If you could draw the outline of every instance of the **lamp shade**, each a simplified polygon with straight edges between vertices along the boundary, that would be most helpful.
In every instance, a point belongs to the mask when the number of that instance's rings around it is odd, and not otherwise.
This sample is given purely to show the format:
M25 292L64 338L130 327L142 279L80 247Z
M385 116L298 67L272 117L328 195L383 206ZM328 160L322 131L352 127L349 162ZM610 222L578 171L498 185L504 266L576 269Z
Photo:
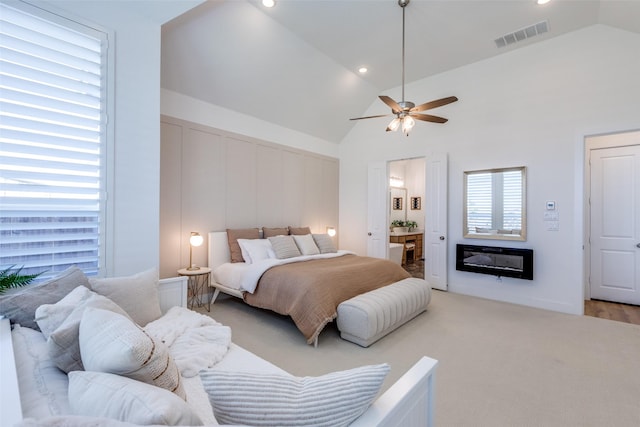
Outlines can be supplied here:
M327 227L327 234L332 237L336 235L336 229L333 227Z
M203 238L199 233L195 232L191 232L191 235L189 241L191 246L195 246L196 247L201 246L203 242Z

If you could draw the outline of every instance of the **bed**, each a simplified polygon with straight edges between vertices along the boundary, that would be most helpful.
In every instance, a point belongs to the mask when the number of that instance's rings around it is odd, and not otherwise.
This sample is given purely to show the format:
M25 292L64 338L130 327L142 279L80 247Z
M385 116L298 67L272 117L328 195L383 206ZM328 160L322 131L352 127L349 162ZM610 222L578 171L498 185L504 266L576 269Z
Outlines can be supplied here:
M221 292L241 298L249 305L290 316L309 344L317 345L318 336L325 326L336 318L338 305L342 302L361 294L392 284L411 276L402 267L388 260L358 256L347 251L339 251L314 255L304 255L283 259L271 258L250 264L243 262L231 262L231 253L229 239L226 232L210 232L209 236L208 260L209 266L212 270L211 285L215 289L212 299L212 303Z

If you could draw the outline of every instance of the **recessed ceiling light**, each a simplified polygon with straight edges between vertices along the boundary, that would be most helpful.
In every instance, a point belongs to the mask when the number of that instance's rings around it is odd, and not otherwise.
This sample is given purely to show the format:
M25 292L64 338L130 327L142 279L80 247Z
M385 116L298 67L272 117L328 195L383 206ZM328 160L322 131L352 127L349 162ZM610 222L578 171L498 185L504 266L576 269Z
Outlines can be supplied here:
M366 74L368 72L368 68L363 66L359 68L358 71L361 74Z
M542 5L546 4L550 2L550 0L536 0L536 2L538 5Z
M275 0L262 0L263 7L264 6L268 8L271 8L275 6Z

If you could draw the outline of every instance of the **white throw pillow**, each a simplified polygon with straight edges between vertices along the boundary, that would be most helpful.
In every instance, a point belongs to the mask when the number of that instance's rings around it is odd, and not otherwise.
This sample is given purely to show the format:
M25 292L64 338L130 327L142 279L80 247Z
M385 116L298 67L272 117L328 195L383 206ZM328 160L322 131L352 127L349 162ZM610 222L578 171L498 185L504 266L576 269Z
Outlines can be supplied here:
M90 293L86 299L81 300L60 326L59 326L52 332L47 341L50 356L58 367L65 372L84 369L80 352L79 337L79 330L84 311L89 308L98 308L127 316L127 314L119 306L109 299L103 296L87 290Z
M68 386L68 376L54 364L49 355L46 341L41 333L35 330L15 324L11 332L19 390L20 399L22 407L22 415L26 418L30 417L39 418L55 415L67 414L70 410L67 394ZM4 382L6 378L0 378ZM12 393L18 393L15 389Z
M293 235L294 240L302 255L315 255L321 253L313 238L311 234L306 235Z
M93 278L89 279L92 290L112 300L117 304L124 309L135 322L144 327L148 323L159 318L162 314L159 301L158 291L159 281L157 268L153 268L130 276L97 279Z
M166 345L161 341L154 339L141 328L123 315L104 310L87 308L84 313L80 325L80 349L85 370L110 373L121 375L157 386L168 390L185 399L186 397L180 373L177 366Z
M109 418L141 425L202 425L202 422L184 400L167 390L128 378L106 373L77 371L69 373L69 400L72 413L78 415Z
M218 422L222 424L244 424L254 426L321 426L332 427L347 426L366 411L376 396L390 368L388 364L365 366L349 370L336 372L317 377L295 377L290 375L224 371L211 369L201 371L200 376Z
M268 239L236 239L241 249L243 257L246 263L250 264L262 261L268 259L275 259L276 256L271 243Z
M300 251L291 235L283 236L285 235L281 235L268 238L272 245L276 258L281 259L296 257L301 255Z
M35 320L42 333L46 339L62 324L73 311L78 306L85 303L88 298L94 293L84 286L78 286L58 302L54 304L44 304L38 307L35 312Z

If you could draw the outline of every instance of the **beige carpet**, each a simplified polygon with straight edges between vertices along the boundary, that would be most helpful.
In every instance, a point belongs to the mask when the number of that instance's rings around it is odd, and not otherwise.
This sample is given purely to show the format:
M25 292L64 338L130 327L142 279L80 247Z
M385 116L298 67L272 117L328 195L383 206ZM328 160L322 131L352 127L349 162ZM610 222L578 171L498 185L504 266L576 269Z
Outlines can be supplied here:
M436 379L435 418L437 426L640 426L640 326L584 316L569 315L434 290L429 310L366 349L340 339L333 323L320 334L318 349L308 345L289 318L247 306L240 300L222 295L213 306L210 315L221 323L231 326L234 342L298 376L312 376L366 364L388 362L392 368L383 387L387 388L423 354L439 360Z

